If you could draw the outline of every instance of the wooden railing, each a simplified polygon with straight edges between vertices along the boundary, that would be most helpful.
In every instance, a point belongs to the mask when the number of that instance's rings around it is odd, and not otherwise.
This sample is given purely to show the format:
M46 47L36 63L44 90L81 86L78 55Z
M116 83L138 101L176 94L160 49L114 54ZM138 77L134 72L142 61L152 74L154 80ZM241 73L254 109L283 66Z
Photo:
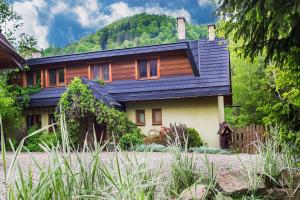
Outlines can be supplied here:
M259 143L265 143L266 139L266 136L269 129L268 127L261 125L250 125L244 128L233 128L232 139L232 144L231 148L241 153L249 153L254 154L252 153L257 153L257 145L259 145Z

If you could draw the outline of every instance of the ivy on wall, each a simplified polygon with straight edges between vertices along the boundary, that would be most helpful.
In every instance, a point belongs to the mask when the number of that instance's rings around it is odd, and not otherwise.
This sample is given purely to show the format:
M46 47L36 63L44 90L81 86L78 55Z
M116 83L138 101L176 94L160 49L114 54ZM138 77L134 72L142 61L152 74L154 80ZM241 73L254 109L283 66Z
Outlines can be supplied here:
M76 77L68 86L66 91L61 97L57 109L56 113L56 117L59 117L59 113L63 113L65 117L69 134L74 144L78 144L78 141L80 132L80 124L81 120L94 120L99 124L105 124L110 132L114 134L114 135L117 140L122 134L136 132L140 133L140 129L137 128L127 117L125 113L113 107L109 107L102 102L97 100L93 95L92 91L88 87L86 84L83 84L80 78Z
M11 81L16 73L20 73L21 69L10 69L6 70L1 70L0 73L0 114L2 118L5 130L8 132L16 132L21 128L23 119L22 112L24 112L24 109L29 106L30 94L32 94L40 91L40 85L29 87L22 87L15 84L11 84Z

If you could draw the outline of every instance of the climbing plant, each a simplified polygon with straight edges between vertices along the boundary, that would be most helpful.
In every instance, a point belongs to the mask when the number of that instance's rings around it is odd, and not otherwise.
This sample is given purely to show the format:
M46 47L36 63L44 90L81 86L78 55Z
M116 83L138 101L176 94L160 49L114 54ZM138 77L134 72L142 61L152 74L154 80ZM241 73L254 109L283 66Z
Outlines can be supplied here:
M56 117L59 117L60 114L64 114L66 121L68 130L71 138L74 143L78 144L80 124L81 120L96 119L97 124L106 124L108 131L112 132L117 140L121 135L125 133L140 132L138 128L127 118L126 114L113 107L109 107L102 102L98 100L94 97L92 92L86 84L82 83L80 78L76 77L68 86L66 91L61 97L57 109L56 113Z
M40 91L40 85L29 87L23 87L10 83L16 73L20 73L20 69L11 69L9 70L1 70L0 73L0 115L4 123L3 123L7 132L13 132L17 130L21 127L23 118L22 113L27 106L28 108L29 102L29 98L30 94Z

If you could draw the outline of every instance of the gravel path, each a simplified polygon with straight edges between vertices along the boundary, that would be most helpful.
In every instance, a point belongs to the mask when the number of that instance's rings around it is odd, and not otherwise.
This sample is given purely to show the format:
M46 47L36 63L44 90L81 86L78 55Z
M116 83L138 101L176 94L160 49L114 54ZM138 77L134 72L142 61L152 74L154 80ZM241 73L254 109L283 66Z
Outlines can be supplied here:
M216 167L217 173L221 173L229 170L240 171L244 170L241 164L241 160L246 166L251 166L251 162L254 162L255 158L255 155L244 154L234 155L228 155L208 154L207 157L209 161L214 163ZM170 166L172 162L172 155L169 153L144 153L130 152L128 156L135 156L137 159L146 160L151 168L158 168L161 164L162 173L168 173L170 170ZM18 159L18 163L19 163L22 169L29 170L31 167L34 175L35 166L33 159L30 157L32 156L41 164L47 164L49 156L45 153L32 153L31 155L28 153L21 153ZM0 199L5 199L5 191L4 176L3 163L1 158L0 163L1 172L0 170ZM206 158L204 154L193 154L196 163L199 168L203 167L205 158ZM113 158L115 153L107 152L103 152L101 155L101 159L105 161ZM13 157L13 154L8 152L7 157L8 167ZM12 177L16 177L15 169Z

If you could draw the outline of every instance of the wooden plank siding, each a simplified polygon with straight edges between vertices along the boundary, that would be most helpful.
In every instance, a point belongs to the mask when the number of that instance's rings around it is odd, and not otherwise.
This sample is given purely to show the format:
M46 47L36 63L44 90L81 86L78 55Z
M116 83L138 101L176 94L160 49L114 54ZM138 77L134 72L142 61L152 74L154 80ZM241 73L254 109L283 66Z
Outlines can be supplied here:
M65 83L68 84L71 82L74 77L84 77L92 80L92 74L91 65L104 62L108 62L110 65L110 71L109 71L111 80L107 82L122 80L135 80L137 75L136 62L139 59L149 59L158 58L158 78L162 77L184 75L193 75L192 67L184 51L176 51L172 52L165 52L158 54L139 55L125 56L97 61L97 60L82 62L75 62L46 65L47 66L34 66L33 70L41 70L41 87L49 87L49 69L56 68L65 68ZM26 77L23 76L23 82L26 81Z
M66 67L65 74L66 72L65 76L66 82L67 84L71 82L74 77L82 77L89 78L88 69L90 67L87 65L76 66L72 65L73 66L69 65Z
M185 75L191 75L193 74L192 67L189 60L184 52L177 52L179 53L168 54L170 55L161 56L160 61L160 73L161 77L166 76Z
M133 59L128 58L128 59L117 60L113 60L111 63L112 69L111 67L112 75L112 81L117 80L134 80L135 78L135 61L134 57Z

